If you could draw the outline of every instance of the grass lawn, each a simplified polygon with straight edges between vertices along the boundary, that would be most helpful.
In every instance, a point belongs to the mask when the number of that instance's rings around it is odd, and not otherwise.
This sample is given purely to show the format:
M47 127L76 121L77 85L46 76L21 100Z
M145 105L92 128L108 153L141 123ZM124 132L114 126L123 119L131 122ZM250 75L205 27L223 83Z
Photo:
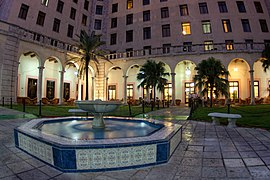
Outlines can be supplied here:
M246 127L254 127L263 128L269 130L270 130L270 105L265 105L245 106L232 106L230 109L230 113L239 114L243 117L239 119L236 121L237 126ZM211 112L223 112L227 113L227 107L215 107L211 108L207 107L200 107L195 111L190 119L195 120L205 121L212 122L211 118L206 115ZM220 120L221 124L227 125L227 119L223 118Z
M41 113L42 117L53 117L68 116L72 116L73 114L68 112L69 109L75 109L78 107L74 106L52 106L46 105L48 106L42 106L42 108ZM127 117L133 117L139 114L142 114L142 107L140 106L131 106L131 116L129 115L129 111L128 106L122 105L115 111L104 115L118 116ZM25 111L27 113L38 115L39 113L39 106L26 106ZM23 109L22 105L13 105L13 109L21 111L23 111ZM150 107L149 107L145 107L145 111L146 113L152 110L151 109ZM86 116L86 113L76 113L76 115Z

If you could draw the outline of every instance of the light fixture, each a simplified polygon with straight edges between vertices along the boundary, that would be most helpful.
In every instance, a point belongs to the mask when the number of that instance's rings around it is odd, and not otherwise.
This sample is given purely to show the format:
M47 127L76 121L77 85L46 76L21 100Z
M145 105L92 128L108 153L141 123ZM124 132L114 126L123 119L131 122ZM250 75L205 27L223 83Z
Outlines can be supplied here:
M185 75L186 74L188 77L191 73L191 71L189 67L186 67Z

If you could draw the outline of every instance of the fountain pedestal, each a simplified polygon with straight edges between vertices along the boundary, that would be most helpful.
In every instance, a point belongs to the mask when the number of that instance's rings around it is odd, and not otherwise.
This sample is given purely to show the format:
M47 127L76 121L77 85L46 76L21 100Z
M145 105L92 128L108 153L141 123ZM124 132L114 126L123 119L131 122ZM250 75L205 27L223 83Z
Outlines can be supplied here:
M94 118L92 123L92 127L95 128L105 128L105 122L104 124L103 114L106 113L111 112L117 109L122 103L119 101L103 101L99 99L92 101L86 101L88 100L82 101L75 101L75 103L78 107L79 108L90 113L94 115Z

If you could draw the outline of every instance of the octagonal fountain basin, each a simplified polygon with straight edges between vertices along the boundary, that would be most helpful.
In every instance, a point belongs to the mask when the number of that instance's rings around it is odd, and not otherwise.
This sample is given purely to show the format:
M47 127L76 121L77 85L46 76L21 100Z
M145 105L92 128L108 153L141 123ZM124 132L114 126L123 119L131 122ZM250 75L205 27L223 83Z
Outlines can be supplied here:
M91 122L94 118L70 117L65 118L52 118L34 119L14 130L15 142L16 147L44 162L64 172L102 171L111 170L116 170L141 167L154 165L168 162L174 151L182 139L182 129L181 125L153 120L138 119L134 118L105 117L106 127L103 129L98 129L92 128Z

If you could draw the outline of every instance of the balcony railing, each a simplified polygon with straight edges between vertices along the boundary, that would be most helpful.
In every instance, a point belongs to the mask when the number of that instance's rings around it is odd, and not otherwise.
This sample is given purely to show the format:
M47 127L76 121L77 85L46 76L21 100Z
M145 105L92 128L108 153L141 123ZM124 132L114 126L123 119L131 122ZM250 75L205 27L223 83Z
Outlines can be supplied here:
M216 44L206 45L202 44L188 45L183 45L167 47L163 47L148 49L130 51L128 52L108 54L107 57L109 59L130 59L135 58L152 57L161 56L182 55L202 54L217 53L228 53L243 52L258 53L262 52L265 47L265 43L235 43L231 44L220 43Z

